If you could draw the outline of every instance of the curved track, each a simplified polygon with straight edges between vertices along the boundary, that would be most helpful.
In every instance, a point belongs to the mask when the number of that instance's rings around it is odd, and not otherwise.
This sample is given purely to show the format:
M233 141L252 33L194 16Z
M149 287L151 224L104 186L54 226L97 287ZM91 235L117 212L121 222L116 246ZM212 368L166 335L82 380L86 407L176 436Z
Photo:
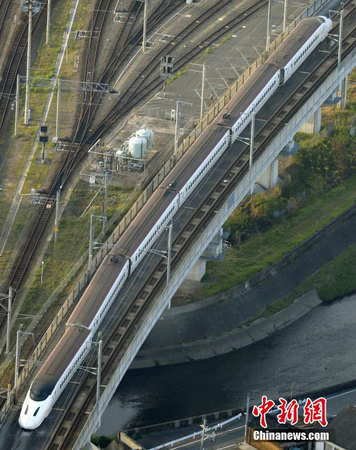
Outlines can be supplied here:
M248 169L248 158L243 159L241 153L238 160L234 161L234 165L240 170L234 170L234 166L229 167L226 173L231 175L224 174L220 181L223 180L223 184L221 186L225 189L219 189L219 185L217 192L220 194L229 195L233 188L233 184L239 180L242 174L244 174ZM280 126L275 128L271 134L271 132L265 137L263 139L259 145L255 155L256 160L262 153L263 149L284 124L295 113L295 109L297 106L296 104L286 115L280 122ZM334 69L336 64L337 56L334 49L332 54L324 57L327 59L331 58L332 64L327 65L327 68L318 82L319 83L327 77L330 71ZM201 217L197 216L203 226L204 224L202 220L207 222L210 210L212 215L215 209L218 209L220 202L223 201L223 197L221 195L219 199L215 198L213 208L206 210ZM154 289L158 288L158 283L163 282L165 278L162 274L164 274L165 270L165 264L160 263L160 267L157 269L160 273L160 277L152 276L155 280L155 284L149 283L150 287L150 293ZM345 44L344 51L344 56L355 47L356 43L354 38L351 43ZM141 314L141 310L137 309L137 314L134 319L130 319L129 329L133 329L132 328L139 318ZM179 253L175 250L173 257L173 267L178 262ZM355 30L354 27L352 31L346 36L345 41L346 42L348 38L354 34ZM113 351L113 347L111 346L106 347L109 349L108 356L110 356ZM308 95L312 93L315 88L317 83L314 83L314 88L309 90ZM263 129L268 130L270 124L266 123ZM197 226L194 226L192 231L197 233ZM116 347L120 347L117 345L118 339L113 339L116 343ZM314 74L310 75L310 79L314 79ZM229 178L229 183L224 182L224 180ZM286 103L290 102L290 98L286 99ZM87 397L87 389L83 389L86 393L85 397ZM87 408L89 404L85 403L85 408ZM183 242L183 246L186 246L188 244ZM334 28L333 32L337 31L337 28ZM175 247L179 243L175 242ZM304 98L308 97L306 93ZM60 432L59 435L64 436ZM208 206L211 206L210 202ZM89 409L85 409L86 412ZM132 304L129 306L132 307Z
M3 79L1 83L0 92L0 130L1 130L7 117L11 101L7 94L13 94L16 86L16 77L24 60L25 54L26 56L27 46L28 22L26 20L22 22L22 26L18 32L18 38L14 49L5 64ZM34 37L38 31L40 22L44 17L45 8L43 7L39 13L34 16L32 31ZM43 2L44 6L47 2L46 0ZM3 18L3 21L6 17L6 13ZM7 95L4 98L3 94ZM6 3L4 5L5 8Z
M12 5L12 0L0 0L0 37L1 37L4 24L8 14L11 3Z
M33 257L47 226L54 208L56 191L65 184L82 159L86 156L87 145L103 136L110 128L114 124L131 111L135 104L154 92L161 83L154 75L159 65L156 59L151 62L132 80L131 87L120 99L103 122L88 137L88 131L97 108L95 106L82 104L80 114L80 119L72 141L71 148L76 144L76 152L68 151L62 162L50 189L46 202L39 206L37 217L31 225L27 241L12 271L8 284L18 291L28 271L30 263ZM231 20L220 30L213 33L207 43L206 37L202 42L197 43L191 51L185 52L184 56L176 60L176 71L193 59L207 47L231 31L232 27L241 23L267 4L267 0L259 0L254 6L245 9L238 17ZM211 7L200 15L197 20L186 26L178 36L177 41L181 42L200 26L213 17L222 7L227 5L232 0L224 0ZM98 0L93 13L92 28L102 30L109 0ZM97 55L99 39L91 39L89 49L86 54L85 75L89 72L93 74L94 70L89 70L95 65L95 59L92 55ZM169 4L165 2L166 8L157 8L151 16L151 29L176 6L175 2L171 0ZM110 61L101 78L110 82L121 62L114 54L115 62ZM6 315L0 317L0 336L4 336L6 321ZM163 56L172 45L168 43L160 52L159 56ZM130 39L121 47L123 51L132 40L137 39L137 35ZM145 82L150 75L154 80ZM135 19L139 16L137 12ZM16 301L16 294L13 300ZM100 103L96 101L92 103Z
M68 179L73 171L86 154L85 148L85 144L90 143L86 135L91 123L92 118L96 111L96 107L82 104L80 114L80 118L72 143L72 147L75 142L78 148L75 152L68 152L61 165L53 182L46 203L40 206L36 222L32 226L30 230L26 245L21 254L15 266L9 279L8 285L15 289L19 288L28 270L29 264L39 243L50 217L53 209L54 199L56 192ZM104 23L104 17L106 13L105 6L109 5L109 0L98 0L97 6L94 10L93 29L99 28L100 33ZM95 63L95 57L98 51L98 39L91 39L89 49L86 56L85 70L85 74L93 72L92 68ZM157 8L154 13L151 22L151 27L155 26L158 20L162 20L170 11L169 8L176 7L175 2L171 0L169 4L165 3L166 7L160 10ZM119 63L118 59L118 55L113 53L114 58L114 62L110 61L100 81L106 79L110 80L114 75ZM0 323L0 334L4 332L5 316ZM123 51L131 40L126 39L125 44L121 47ZM185 36L188 36L192 29L190 26L186 31ZM204 14L205 17L210 17L212 10L209 10L210 14ZM124 109L123 114L127 113L129 109ZM215 6L214 13L220 9ZM192 28L195 29L198 23ZM137 34L133 39L137 39ZM228 1L225 0L224 6ZM150 71L152 72L157 65Z
M249 171L249 148L245 145L245 150L236 155L232 162L225 167L223 175L218 178L213 188L206 194L205 198L195 210L193 215L189 222L174 240L172 248L172 270L178 266L186 250L197 238L208 224L215 216L215 211L220 209L232 193L236 186ZM166 262L161 260L150 266L150 275L149 280L132 303L125 305L125 309L120 311L120 318L112 331L104 347L102 382L106 386L123 350L128 346L126 339L131 339L135 333L135 326L139 324L146 310L153 306L150 302L164 286L166 282ZM327 77L335 68L337 64L337 49L335 45L332 54L324 57L312 73L308 76L307 81L312 80L313 82L303 98L296 102L292 108L287 111L286 106L305 84L300 85L284 99L283 103L275 113L274 117L264 123L259 133L263 138L259 141L254 157L256 161L274 137L295 114L301 101L304 102ZM62 422L58 425L60 430L54 438L49 448L50 450L71 448L74 443L77 432L85 423L88 412L92 410L95 403L95 390L96 382L95 377L86 376L78 388L76 397L71 400L73 404L63 417ZM344 57L356 47L355 38L344 50ZM275 127L269 127L276 117L280 117L279 125ZM326 70L316 77L315 71L325 66ZM348 35L345 40L355 33L355 28ZM333 31L338 31L336 26Z

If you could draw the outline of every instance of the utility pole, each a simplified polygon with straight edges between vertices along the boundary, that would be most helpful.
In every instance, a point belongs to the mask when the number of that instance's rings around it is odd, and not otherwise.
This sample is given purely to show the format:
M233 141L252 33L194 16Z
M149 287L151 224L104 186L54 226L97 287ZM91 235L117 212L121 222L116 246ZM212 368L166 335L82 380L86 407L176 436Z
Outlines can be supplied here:
M287 25L287 0L284 0L284 7L283 24L283 33L286 29Z
M50 39L50 29L51 11L51 1L53 0L48 0L47 5L47 17L46 34L46 43L48 46Z
M203 423L201 426L202 430L200 446L200 450L203 450L204 445L204 441L206 428L206 418L205 420L204 418Z
M169 282L171 277L171 261L172 241L172 231L173 227L172 222L168 225L168 240L167 259L167 286Z
M180 120L181 118L181 101L177 101L176 106L176 115L175 132L174 151L174 156L176 157L178 149L179 139Z
M250 146L250 155L249 166L250 170L251 170L253 163L254 150L255 132L255 112L252 112L251 115L251 127Z
M18 329L17 334L16 344L15 365L15 374L14 385L15 393L16 393L18 386L19 373L20 361L20 355L21 339L21 335L31 335L34 341L34 334L31 332L25 332L20 330L22 329ZM20 327L22 326L21 324Z
M15 136L18 136L19 116L19 112L20 104L19 106L20 98L20 76L21 75L17 74L16 81L16 91L15 110Z
M89 247L89 251L88 268L89 274L91 274L92 262L93 255L94 239L94 214L91 214L90 217L90 230Z
M43 283L44 267L44 261L42 261L41 264L41 286Z
M7 330L6 349L6 354L9 354L10 352L10 337L11 325L10 320L11 322L12 308L13 290L11 286L9 288L8 302L7 315Z
M20 350L21 330L18 330L17 332L16 347L15 366L15 374L14 385L15 391L17 390L19 374Z
M94 222L94 218L97 218L102 220L106 220L106 217L92 214L90 216L90 229L89 244L89 248L88 269L90 275L91 273L93 256L94 246L95 245L94 238L95 231Z
M148 0L145 0L144 3L144 15L143 30L143 34L142 49L143 53L145 53L147 44L147 16Z
M56 197L56 209L55 214L54 233L54 245L56 245L58 237L59 216L60 208L60 202L61 190L62 186L59 186L61 187L57 190Z
M98 337L99 337L98 346L98 359L97 376L97 380L96 399L96 403L98 404L100 398L101 390L100 388L101 384L101 376L102 356L102 345L103 347L102 335L100 331Z
M344 10L343 5L342 3L342 8L340 11L340 21L339 30L338 49L338 66L341 64L342 54L343 37L344 21Z
M56 120L56 137L59 138L60 119L60 96L61 86L61 82L60 78L58 78L57 91L57 95Z
M29 110L30 88L30 75L31 61L32 27L32 21L33 9L32 0L28 0L27 4L28 8L28 14L29 18L28 23L28 33L27 56L26 79L26 86L25 109L25 115L24 124L27 125L29 124L29 115L30 111Z
M108 186L108 175L107 170L105 170L104 177L104 188L103 207L103 224L102 230L104 234L106 228L107 222L107 206Z
M250 399L249 392L247 395L246 410L245 428L244 429L244 442L247 443L248 441L248 430L249 412L249 405Z
M271 31L272 13L272 1L274 0L269 0L268 7L267 25L267 29L266 46L266 51L268 51L270 45L271 37Z
M202 69L202 82L201 99L201 105L200 116L200 120L204 119L203 118L204 112L204 98L205 80L205 64L203 64Z

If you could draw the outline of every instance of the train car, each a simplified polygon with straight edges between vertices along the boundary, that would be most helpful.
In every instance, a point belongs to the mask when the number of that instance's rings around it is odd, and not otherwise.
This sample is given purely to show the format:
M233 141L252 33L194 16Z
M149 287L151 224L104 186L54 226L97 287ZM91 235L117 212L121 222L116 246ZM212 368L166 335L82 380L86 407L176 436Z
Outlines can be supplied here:
M95 278L89 285L68 320L68 327L56 346L33 380L22 407L19 422L20 426L25 429L32 430L40 426L49 413L57 399L68 383L75 370L79 367L89 350L92 338L103 316L120 290L128 275L129 267L127 259L121 258L114 259L109 255L104 260L97 272ZM98 298L101 300L99 305Z
M233 141L238 137L243 130L251 122L251 113L257 113L278 88L280 77L280 72L279 68L272 66L260 65L238 91L233 108L239 115L236 121L232 127Z
M300 66L318 45L327 37L329 32L332 28L332 23L331 19L322 16L303 19L295 28L288 37L271 55L264 64L278 67L281 71L280 84L284 84Z
M202 132L191 147L161 184L111 251L105 258L68 320L68 328L32 382L21 410L19 423L22 428L32 430L37 428L49 414L54 404L89 351L92 338L107 311L128 277L137 266L178 210L188 198L207 173L246 126L251 119L251 114L258 111L273 94L280 84L284 83L327 34L331 27L331 20L321 17L303 20L279 48L270 57L265 64L260 66L217 116L206 130Z

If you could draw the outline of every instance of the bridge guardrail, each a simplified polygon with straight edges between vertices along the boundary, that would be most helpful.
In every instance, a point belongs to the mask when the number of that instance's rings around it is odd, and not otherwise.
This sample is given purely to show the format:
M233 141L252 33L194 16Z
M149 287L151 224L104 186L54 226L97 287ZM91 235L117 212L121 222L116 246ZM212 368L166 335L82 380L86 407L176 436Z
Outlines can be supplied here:
M233 96L247 80L250 75L268 58L269 54L277 48L303 18L309 17L324 4L329 0L315 0L312 4L295 19L270 45L268 52L264 52L256 60L231 86L220 99L215 102L208 112L189 135L184 139L178 149L176 160L172 155L149 184L133 205L120 222L105 244L97 253L93 259L93 265L92 274L95 272L108 252L110 244L115 244L141 210L147 201L155 191L159 185L198 137L223 109ZM61 307L57 314L40 340L28 360L28 362L20 373L18 380L18 389L22 386L35 365L40 356L65 316L87 284L89 278L86 270L81 276L73 289ZM63 289L64 283L68 283L70 280L84 263L89 252L85 252L77 263L70 272L70 276L66 277L60 285L60 289ZM6 403L0 412L0 423L6 415L8 406ZM53 295L58 295L59 287L54 292L50 298L54 299ZM118 217L113 217L110 221L111 225ZM29 331L35 327L30 324L27 331ZM10 359L7 359L8 364Z

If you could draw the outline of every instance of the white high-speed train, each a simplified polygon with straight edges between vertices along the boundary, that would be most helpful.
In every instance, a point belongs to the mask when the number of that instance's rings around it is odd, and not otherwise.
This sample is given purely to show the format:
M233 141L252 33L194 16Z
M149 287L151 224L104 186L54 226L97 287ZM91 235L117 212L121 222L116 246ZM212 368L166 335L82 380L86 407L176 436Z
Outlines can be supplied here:
M288 37L264 64L260 65L247 81L228 103L227 112L221 112L200 136L158 188L100 266L68 320L69 327L35 377L27 394L20 413L19 423L22 428L32 430L40 426L43 421L51 411L54 404L65 388L74 372L79 366L88 352L92 338L107 311L128 277L137 266L165 227L196 187L208 171L235 140L251 120L251 114L257 112L279 87L287 81L309 55L327 36L332 27L332 21L325 17L315 17L302 20Z

